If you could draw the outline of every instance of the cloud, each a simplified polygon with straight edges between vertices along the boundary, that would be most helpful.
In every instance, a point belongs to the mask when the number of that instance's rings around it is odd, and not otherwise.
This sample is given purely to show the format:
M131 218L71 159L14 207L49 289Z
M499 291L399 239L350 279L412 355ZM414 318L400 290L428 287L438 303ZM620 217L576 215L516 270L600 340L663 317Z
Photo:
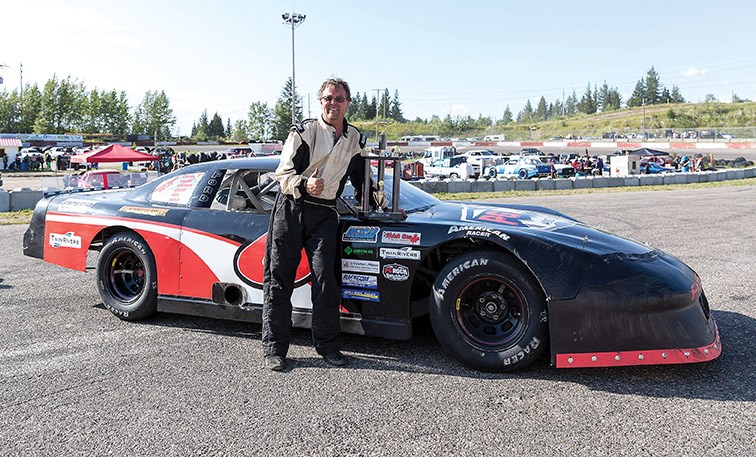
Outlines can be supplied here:
M457 104L456 104L451 107L451 111L450 114L452 118L459 116L460 117L465 117L469 115L470 111L469 107L463 105Z
M684 70L679 73L679 76L684 78L689 77L694 77L705 74L707 70L704 69L704 70L693 67L689 67L688 69Z

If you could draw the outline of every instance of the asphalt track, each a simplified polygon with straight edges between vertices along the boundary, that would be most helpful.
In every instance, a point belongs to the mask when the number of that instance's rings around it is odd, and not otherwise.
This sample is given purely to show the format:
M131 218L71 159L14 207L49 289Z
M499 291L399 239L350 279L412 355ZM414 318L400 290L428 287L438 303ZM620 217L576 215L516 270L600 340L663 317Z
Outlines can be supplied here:
M260 326L162 314L144 323L123 323L104 309L94 287L94 274L71 271L22 256L21 242L25 226L0 226L0 454L5 455L380 455L668 455L713 456L756 455L756 308L754 304L756 269L756 185L692 189L516 198L505 201L545 205L565 212L600 228L662 248L692 266L700 275L720 331L724 352L717 361L692 365L563 370L549 367L545 359L522 373L498 375L464 369L442 352L426 322L408 342L345 335L342 349L354 359L348 368L328 368L315 354L307 331L295 331L290 355L293 367L283 374L261 370Z

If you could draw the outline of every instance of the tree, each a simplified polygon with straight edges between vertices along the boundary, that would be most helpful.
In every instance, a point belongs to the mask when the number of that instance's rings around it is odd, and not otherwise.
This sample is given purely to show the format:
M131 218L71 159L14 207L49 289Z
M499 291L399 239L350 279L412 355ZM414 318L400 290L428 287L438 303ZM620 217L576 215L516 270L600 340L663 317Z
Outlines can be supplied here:
M524 107L518 115L517 120L518 123L528 123L532 121L534 117L533 109L530 100L528 99Z
M381 119L385 119L390 112L389 107L390 102L390 98L388 89L384 89L384 91L381 95L376 110L376 114L377 118Z
M209 138L209 123L207 114L207 110L205 109L200 116L199 120L197 122L193 127L191 136L197 140L202 141L207 141Z
M371 102L367 104L366 118L364 119L376 119L377 117L377 102L376 97L372 97Z
M42 108L42 93L36 83L32 85L27 85L23 90L23 96L20 100L20 116L18 126L16 131L19 133L31 133L34 131L34 127L36 120L39 116Z
M628 107L633 107L642 106L646 102L645 98L646 90L644 81L642 79L637 82L633 91L627 103Z
M271 113L269 108L266 103L260 102L253 102L250 106L248 114L248 118L247 129L249 138L251 138L257 141L263 141L268 138L268 134L271 130Z
M129 127L131 120L130 109L128 101L128 97L125 91L117 92L114 89L107 92L101 93L102 104L101 102L100 124L104 132L110 133L119 138L125 139L129 131Z
M673 85L671 93L671 102L674 103L685 103L685 100L681 94L678 87L675 85Z
M708 93L710 94L706 94L704 101L706 103L712 103L717 102L717 101L716 97L712 94Z
M731 99L732 103L741 103L750 102L750 100L749 99L741 98L736 94L733 91Z
M227 120L225 132L225 137L231 137L232 133L232 129L231 120L230 118L227 118Z
M501 121L504 125L509 124L513 122L513 116L511 111L509 105L507 105L503 113Z
M401 104L399 101L399 97L398 90L395 90L393 99L391 100L389 112L389 117L394 120L398 122L405 122L401 108Z
M541 96L535 112L535 119L539 121L543 121L547 119L548 112L548 108L544 96Z
M216 112L208 125L208 137L212 140L217 140L225 136L225 132L223 122L221 118L217 112Z
M592 114L596 113L597 109L595 98L592 91L590 82L587 87L586 91L578 104L577 108L579 112L586 114Z
M363 93L362 97L360 98L359 105L356 112L356 119L365 120L369 119L368 114L368 107L369 103L368 98L366 93Z
M359 93L356 93L352 98L352 99L348 106L346 113L346 118L352 121L360 119L358 116L359 107L361 102L361 98Z
M150 134L155 135L154 140L170 138L172 127L176 124L176 119L170 106L170 102L164 91L147 91L143 99L135 110L132 129L133 133Z
M647 105L652 104L657 104L660 102L661 92L660 80L658 75L653 66L648 70L645 80L645 99Z
M565 116L568 117L574 116L577 112L577 106L578 102L575 90L573 90L571 95L566 99L564 109L565 107Z
M248 123L244 120L237 120L234 124L234 126L231 134L230 134L232 141L239 142L245 142L249 140L250 136L248 132Z
M82 108L86 95L83 84L76 81L71 81L70 77L59 80L55 74L45 85L42 95L42 101L41 110L35 122L34 133L51 133L60 134L76 130L80 123Z
M274 108L272 118L272 135L274 139L285 140L288 135L289 130L292 124L292 87L291 78L288 78L281 92L281 94ZM302 119L302 100L300 96L296 96L294 102L294 110L295 122L300 122Z
M671 102L671 95L669 91L666 87L664 87L661 92L659 100L659 103L663 104L667 104Z

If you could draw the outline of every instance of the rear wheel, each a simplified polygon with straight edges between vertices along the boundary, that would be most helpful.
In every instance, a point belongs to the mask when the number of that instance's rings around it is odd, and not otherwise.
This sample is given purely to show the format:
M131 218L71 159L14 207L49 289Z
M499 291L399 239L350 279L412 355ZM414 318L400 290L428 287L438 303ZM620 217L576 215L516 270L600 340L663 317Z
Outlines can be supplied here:
M490 178L496 178L497 174L497 171L495 167L490 167L488 171L488 174Z
M528 173L527 170L523 169L520 169L518 173L518 177L521 179L525 179L528 177Z
M108 239L100 253L97 267L98 289L104 305L114 314L123 320L139 320L150 316L156 312L157 306L157 276L154 256L145 241L135 233L127 232L121 232Z
M546 302L543 292L521 263L506 254L476 251L455 258L440 272L434 284L430 307L430 316L434 332L442 346L448 353L466 366L483 371L504 372L523 368L535 360L546 349L548 333Z
M460 176L456 173L451 173L450 176L451 179L458 179L459 177Z

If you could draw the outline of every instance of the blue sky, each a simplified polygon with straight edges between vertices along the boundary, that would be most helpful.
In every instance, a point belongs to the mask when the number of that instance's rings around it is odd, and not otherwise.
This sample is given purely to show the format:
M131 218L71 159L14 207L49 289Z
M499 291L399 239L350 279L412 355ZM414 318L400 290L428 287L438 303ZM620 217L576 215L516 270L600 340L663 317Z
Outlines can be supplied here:
M303 1L93 0L1 0L0 59L3 91L18 88L22 63L24 84L36 82L40 86L55 74L81 81L88 88L125 90L135 106L148 90L165 90L177 117L177 133L187 134L204 109L232 121L246 117L251 101L274 104L291 72L291 29L281 20L281 13L293 11L308 16L295 32L297 90L305 101L304 113L315 116L319 110L314 96L322 80L333 75L347 79L353 91L375 96L375 89L398 90L405 118L467 115L500 118L507 104L516 115L529 98L534 105L543 94L549 102L575 91L580 98L588 83L615 86L626 96L653 65L665 86L677 85L688 101L700 101L709 93L727 102L733 93L756 101L756 4L751 1L636 0L632 1L468 1L464 2L320 0Z

